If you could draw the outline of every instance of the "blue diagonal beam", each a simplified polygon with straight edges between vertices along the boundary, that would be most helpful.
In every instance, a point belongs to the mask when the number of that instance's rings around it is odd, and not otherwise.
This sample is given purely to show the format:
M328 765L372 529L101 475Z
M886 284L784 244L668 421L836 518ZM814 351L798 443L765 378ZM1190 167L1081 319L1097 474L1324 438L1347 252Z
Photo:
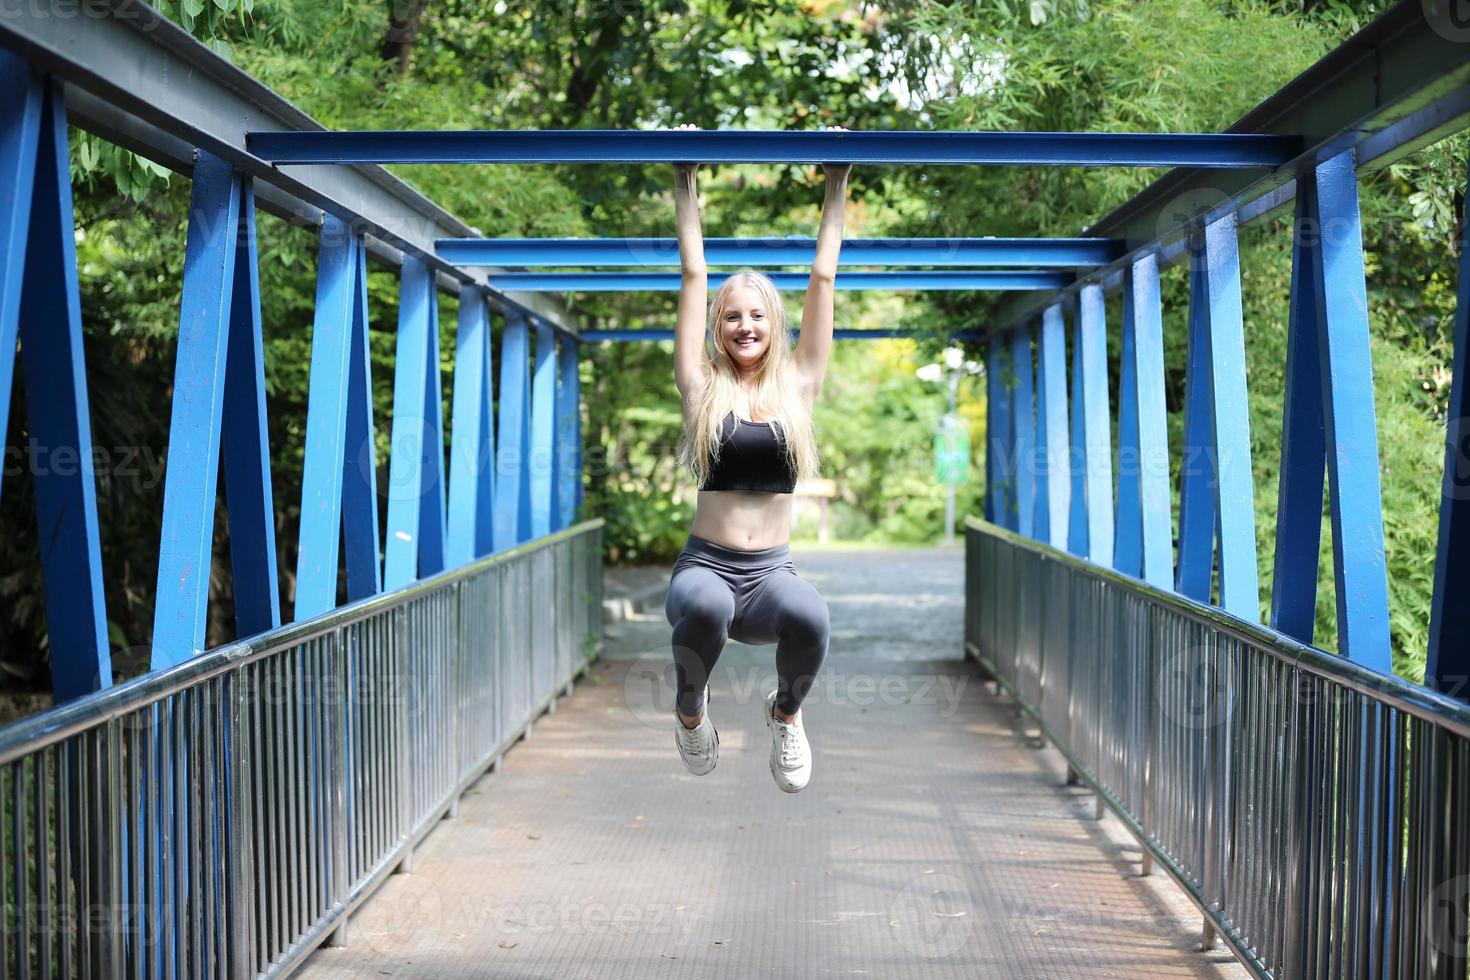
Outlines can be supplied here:
M1068 403L1064 318L1060 304L1055 304L1044 310L1037 354L1038 441L1044 452L1046 525L1038 528L1038 535L1058 549L1067 546L1068 511L1071 491L1069 460Z
M257 157L279 164L432 163L800 163L844 162L853 164L1018 165L1239 168L1280 166L1299 152L1300 138L1251 134L1140 134L1029 132L823 132L643 130L250 132L246 147Z
M1027 266L1054 268L1091 268L1111 262L1122 254L1122 242L1098 238L857 238L843 241L839 264L848 266ZM438 239L435 251L444 260L463 267L545 267L568 266L620 267L679 266L678 242L672 238L543 239L489 238ZM705 257L709 265L761 266L810 265L815 258L815 239L806 237L784 238L706 238Z
M0 263L6 267L0 299L0 370L9 385L19 340L29 419L30 452L37 461L33 475L54 699L58 704L112 685L112 669L108 642L88 392L86 382L66 114L59 88L50 88L19 59L0 50L0 91L11 98L0 104L0 198Z
M903 290L958 291L1055 290L1070 285L1072 274L1046 271L979 270L975 271L915 271L841 272L836 276L835 288L839 290ZM490 275L488 282L492 288L505 291L552 292L677 292L681 285L680 273L649 273L613 272L607 273L545 274L539 273L503 273ZM807 273L770 273L770 277L779 290L804 290L810 282ZM711 273L709 277L709 289L716 289L729 277L728 273Z

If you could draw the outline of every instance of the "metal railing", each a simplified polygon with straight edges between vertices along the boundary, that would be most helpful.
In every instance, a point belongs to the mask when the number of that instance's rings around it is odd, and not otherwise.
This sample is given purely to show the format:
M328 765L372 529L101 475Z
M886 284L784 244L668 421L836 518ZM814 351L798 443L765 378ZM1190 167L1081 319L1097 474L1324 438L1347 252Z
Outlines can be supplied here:
M1257 977L1328 977L1464 978L1467 974L1467 901L1470 897L1470 707L1442 694L1360 666L977 519L966 525L966 646L1065 755L1073 775L1089 783L1142 843L1145 873L1156 858L1204 913L1206 945L1218 933Z
M75 701L0 731L0 872L5 914L0 940L0 974L9 977L273 977L286 975L333 932L345 941L347 918L446 813L456 812L459 797L573 682L597 653L601 626L601 521L590 521L412 585L199 657Z

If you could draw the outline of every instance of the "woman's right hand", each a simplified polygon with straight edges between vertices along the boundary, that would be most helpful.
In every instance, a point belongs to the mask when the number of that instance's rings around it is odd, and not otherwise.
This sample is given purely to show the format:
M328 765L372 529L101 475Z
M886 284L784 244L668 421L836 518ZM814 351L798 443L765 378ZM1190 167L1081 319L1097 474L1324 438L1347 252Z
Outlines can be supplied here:
M697 170L699 166L699 162L677 162L673 164L676 175L681 177L694 174ZM698 131L700 127L691 123L685 123L675 127L675 131Z

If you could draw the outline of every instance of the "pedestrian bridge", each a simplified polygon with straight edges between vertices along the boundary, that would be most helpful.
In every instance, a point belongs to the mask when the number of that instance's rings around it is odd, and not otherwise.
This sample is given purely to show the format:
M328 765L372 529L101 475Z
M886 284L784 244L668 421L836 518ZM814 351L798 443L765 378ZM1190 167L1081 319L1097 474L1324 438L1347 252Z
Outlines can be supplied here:
M0 406L21 370L29 447L53 462L31 470L55 708L0 730L0 977L1001 975L1465 978L1470 927L1470 708L1466 708L1470 509L1464 458L1470 269L1463 219L1444 477L1424 686L1393 675L1358 179L1470 125L1470 68L1463 27L1439 2L1401 2L1222 134L551 132L330 132L156 13L126 0L98 0L103 16L56 16L36 5L0 20ZM580 330L563 293L676 288L670 241L486 239L382 169L381 164L676 161L1160 167L1159 180L1076 238L856 239L845 244L838 288L1004 292L959 338L986 346L988 430L985 513L966 520L964 552L799 554L833 604L832 665L810 713L817 768L811 788L790 798L768 785L756 707L769 652L731 649L712 686L727 753L711 777L689 778L670 743L660 617L603 631L603 523L582 505L580 345L666 338L667 333ZM82 324L69 167L71 124L188 177L190 199L149 673L114 685ZM284 615L258 301L257 208L319 234L305 447L290 615ZM1290 210L1293 259L1279 502L1268 528L1255 517L1238 230ZM369 260L400 270L390 459L376 460L365 275ZM1188 341L1182 445L1168 445L1161 270L1180 263L1189 269ZM225 497L236 641L206 644L216 498ZM802 266L811 240L712 240L711 265ZM1331 513L1338 651L1313 646L1321 517ZM458 296L447 442L437 316L439 293ZM1123 297L1121 322L1107 322L1108 295ZM1255 548L1275 541L1269 577Z

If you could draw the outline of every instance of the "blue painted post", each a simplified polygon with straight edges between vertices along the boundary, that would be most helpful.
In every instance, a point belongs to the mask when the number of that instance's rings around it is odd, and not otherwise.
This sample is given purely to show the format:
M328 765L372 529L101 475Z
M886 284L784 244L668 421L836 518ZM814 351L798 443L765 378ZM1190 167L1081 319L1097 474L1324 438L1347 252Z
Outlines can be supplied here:
M1010 359L1014 381L1012 387L1012 455L1014 462L1014 488L1017 516L1016 530L1025 536L1038 537L1034 522L1036 494L1035 453L1036 438L1033 387L1032 328L1027 324L1015 330L1011 337Z
M1142 518L1142 578L1160 589L1170 589L1173 583L1173 536L1171 507L1161 292L1157 256L1147 255L1137 260L1131 268L1130 279L1134 332L1135 382L1137 386L1137 416L1139 447L1139 489Z
M555 497L554 465L555 453L555 425L556 387L559 376L556 360L556 343L554 331L549 323L538 320L535 325L536 350L532 397L530 474L531 488L531 536L538 537L551 533L553 515L559 510Z
M530 420L529 327L523 314L513 308L507 308L501 348L501 380L499 394L499 432L497 457L494 542L496 550L503 550L530 539L530 471L527 461L530 445Z
M1283 408L1282 439L1270 619L1272 627L1302 642L1313 643L1314 634L1324 480L1327 448L1320 357L1318 346L1320 313L1314 270L1319 263L1319 237L1315 227L1315 181L1304 175L1297 180L1293 237L1293 256Z
M1110 565L1113 555L1113 502L1110 409L1109 405L1105 317L1103 287L1099 284L1088 284L1081 289L1078 332L1083 378L1084 477L1086 484L1086 514L1088 533L1088 556L1094 563Z
M343 461L343 540L345 553L347 600L352 602L377 594L383 590L378 508L375 433L369 351L366 250L359 242L355 249L356 271L352 291L353 298L348 389L345 428L345 457Z
M1425 678L1425 684L1470 702L1470 603L1463 601L1470 583L1470 404L1466 404L1470 383L1470 290L1470 180L1467 180L1466 211L1462 216L1458 289L1454 328L1453 380L1447 414L1445 459L1440 510L1438 547Z
M1204 242L1207 266L1211 403L1217 479L1216 501L1219 542L1220 604L1227 612L1253 622L1260 616L1253 488L1236 217L1232 212L1205 225Z
M359 243L345 222L327 214L320 234L319 265L313 333L302 491L301 518L294 617L297 621L309 619L333 609L336 603L343 504L343 477L347 448L347 421L353 357L354 312Z
M433 273L420 259L405 257L401 278L394 397L394 413L390 469L390 492L384 586L389 592L443 569L442 450L442 417L438 351L437 302Z
M1215 476L1215 448L1213 442L1212 402L1210 397L1208 292L1203 235L1196 232L1190 240L1189 308L1184 431L1181 469L1180 520L1176 588L1179 593L1206 604L1211 600L1216 529Z
M1067 548L1068 509L1071 493L1067 402L1068 398L1064 325L1061 305L1053 304L1044 311L1038 349L1039 439L1045 451L1046 497L1044 539L1057 548Z
M1137 375L1134 314L1130 273L1125 275L1123 290L1123 319L1119 371L1120 378L1118 435L1119 443L1113 567L1124 574L1140 578L1142 569L1142 525L1137 407Z
M560 508L557 523L559 529L575 524L580 507L582 474L581 459L580 393L578 365L580 342L563 336L558 359L561 377L557 398L558 428L556 439L558 476L558 501Z
M1068 461L1070 485L1067 548L1072 554L1085 558L1089 553L1086 467L1087 463L1084 392L1085 385L1082 361L1081 325L1080 320L1074 324L1072 352L1072 376L1070 414L1070 443Z
M481 525L489 528L493 495L492 462L494 453L494 437L490 427L490 374L488 309L484 292L466 285L460 293L454 370L448 526L445 546L447 563L451 568L466 564L490 550L489 540L482 541Z
M1362 252L1357 177L1351 149L1319 164L1315 172L1317 225L1321 232L1319 259L1312 267L1320 317L1318 332L1327 444L1331 450L1327 455L1331 503L1340 654L1384 674L1392 674L1382 507L1364 260Z
M986 521L1000 525L997 505L1000 492L1001 437L999 428L1000 402L1004 391L999 377L998 350L998 341L992 337L987 349L986 362L986 390L987 394L986 417L987 427L985 468L986 486L983 501L983 516Z
M8 397L18 336L25 377L30 438L29 449L37 511L54 699L60 703L112 685L102 578L89 402L86 384L65 107L58 90L45 85L19 58L0 52L0 90L10 97L1 105L0 194L14 210L1 212L5 274L0 310L0 366Z

